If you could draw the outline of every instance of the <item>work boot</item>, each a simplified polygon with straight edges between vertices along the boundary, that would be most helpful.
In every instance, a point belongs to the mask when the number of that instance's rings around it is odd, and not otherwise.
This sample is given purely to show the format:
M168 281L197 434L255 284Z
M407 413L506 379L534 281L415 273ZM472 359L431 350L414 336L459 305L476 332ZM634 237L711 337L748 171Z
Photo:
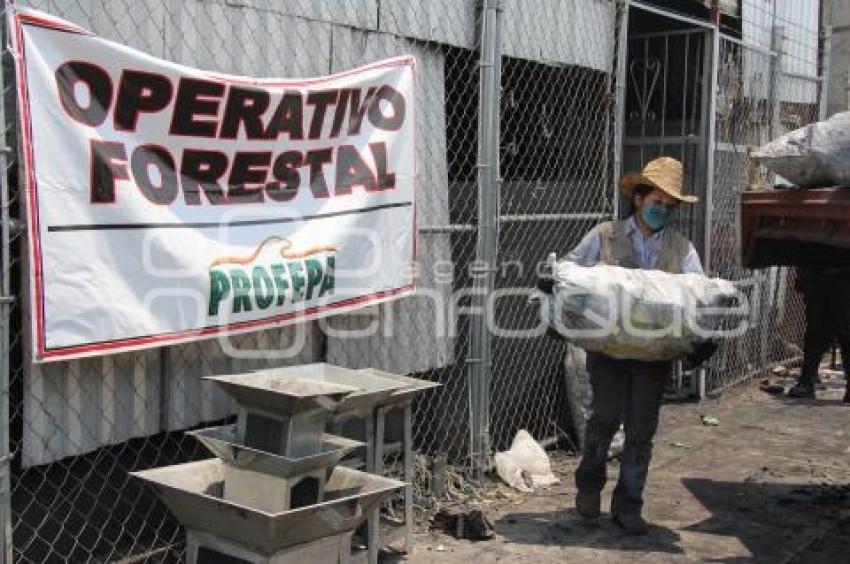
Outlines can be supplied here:
M626 534L631 535L646 535L649 531L649 524L642 518L640 514L631 512L631 513L614 514L613 517L614 522L623 529Z
M815 398L815 384L811 381L804 381L800 380L788 391L788 396L792 398Z
M601 510L601 498L600 493L591 493L579 491L576 496L575 504L577 512L586 519L590 519L594 520L599 518Z

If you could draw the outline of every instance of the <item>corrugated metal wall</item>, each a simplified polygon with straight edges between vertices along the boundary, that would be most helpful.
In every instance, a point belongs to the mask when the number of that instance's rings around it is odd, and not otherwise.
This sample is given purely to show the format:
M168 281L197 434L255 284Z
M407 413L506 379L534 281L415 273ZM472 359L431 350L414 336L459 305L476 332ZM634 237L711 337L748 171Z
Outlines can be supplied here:
M103 0L32 0L23 3L73 21L100 35L156 56L199 68L242 75L300 77L326 74L405 52L418 57L417 108L419 180L417 195L419 225L425 227L420 235L420 285L426 292L364 313L333 318L327 326L346 331L377 319L383 328L392 322L392 334L357 338L326 337L316 321L302 328L306 345L297 357L284 361L248 361L230 358L215 341L78 361L25 366L22 464L26 466L42 464L133 438L186 428L227 416L232 410L227 399L200 379L205 375L236 372L256 367L323 360L349 366L373 366L401 373L420 372L454 362L455 340L434 330L438 324L455 322L446 317L452 289L452 277L436 278L434 264L452 259L450 234L440 231L449 224L445 56L433 43L471 49L475 40L475 0L435 3L424 0L338 0L330 2L287 0L180 0L139 0L131 2ZM600 37L609 38L615 15L611 1L509 0L505 5L504 54L539 61L574 64L610 72L612 44L579 41L579 29L558 29L544 37L535 31L540 21L573 22L575 26L599 25ZM274 350L296 333L291 329L279 329L233 338L236 347Z
M742 38L746 43L765 49L771 49L772 33L774 26L782 27L785 38L783 48L782 69L785 74L793 76L784 78L780 86L780 97L782 101L803 104L814 104L818 99L818 86L817 82L820 14L821 0L743 0L741 16L742 20Z

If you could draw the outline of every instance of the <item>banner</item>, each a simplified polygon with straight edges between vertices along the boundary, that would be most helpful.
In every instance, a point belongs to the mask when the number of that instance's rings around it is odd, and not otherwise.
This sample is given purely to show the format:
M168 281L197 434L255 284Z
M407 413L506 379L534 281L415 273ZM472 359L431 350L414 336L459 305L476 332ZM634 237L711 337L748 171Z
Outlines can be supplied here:
M416 249L414 201L415 166L413 77L414 59L407 57L385 60L331 76L299 80L246 78L187 68L100 38L73 24L36 11L19 9L10 16L16 62L29 239L31 313L34 360L62 359L144 348L228 333L248 331L337 313L410 293Z

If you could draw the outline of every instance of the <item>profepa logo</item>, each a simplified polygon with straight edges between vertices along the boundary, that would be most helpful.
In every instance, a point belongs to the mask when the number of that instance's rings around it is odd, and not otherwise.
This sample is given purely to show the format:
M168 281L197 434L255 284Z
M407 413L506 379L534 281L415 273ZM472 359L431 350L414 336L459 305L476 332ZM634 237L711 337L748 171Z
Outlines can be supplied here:
M294 251L292 241L274 235L261 242L252 254L245 256L231 256L215 259L209 266L210 285L208 314L213 317L228 309L232 315L273 308L285 308L293 304L333 294L335 287L334 269L337 247L331 245L313 246L300 251Z

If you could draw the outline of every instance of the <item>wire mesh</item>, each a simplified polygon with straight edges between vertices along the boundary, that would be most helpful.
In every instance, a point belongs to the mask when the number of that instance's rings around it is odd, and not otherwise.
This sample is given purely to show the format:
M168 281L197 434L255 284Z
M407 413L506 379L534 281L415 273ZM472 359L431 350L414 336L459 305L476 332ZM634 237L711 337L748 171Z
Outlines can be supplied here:
M458 467L442 473L456 482L470 463L470 391L467 362L470 334L468 308L478 233L479 13L474 0L371 0L335 2L304 0L32 0L24 3L78 23L104 37L166 59L209 70L254 76L312 76L326 74L394 55L414 54L420 63L417 84L418 217L420 236L419 292L414 297L332 319L236 337L92 359L37 365L28 360L25 231L14 231L10 245L12 291L9 384L14 557L20 562L181 561L183 532L169 513L127 472L203 458L209 455L184 430L232 420L233 406L226 397L199 377L316 360L357 368L369 366L437 381L443 385L414 402L413 428L418 477L436 460ZM494 297L489 428L493 449L504 449L521 427L541 439L567 427L562 373L564 346L535 333L537 310L526 302L539 263L550 251L563 255L595 224L612 216L616 167L617 77L623 69L617 39L625 8L621 0L502 0L501 106L495 109L500 123L499 266ZM737 196L747 177L746 147L766 139L776 103L779 124L786 129L817 119L817 100L809 100L812 77L786 66L774 89L771 55L723 40L718 71L714 205L711 218L712 273L737 280L752 279L753 326L742 338L726 342L710 366L710 389L719 390L746 377L756 367L798 354L803 322L802 303L793 289L793 273L780 268L751 274L738 267L734 227ZM3 56L6 144L17 148L14 83L9 52ZM11 216L22 218L17 160L10 158L6 172L11 190ZM352 333L374 326L393 330L353 337ZM696 48L682 37L669 43L688 52ZM271 354L292 349L298 352L285 360ZM685 82L699 92L695 69ZM387 467L398 466L398 458L388 457ZM683 129L684 143L696 133ZM469 491L454 483L453 492Z
M716 108L716 131L711 240L711 274L737 281L749 304L748 330L738 337L722 341L721 347L708 366L707 389L715 393L762 372L774 362L798 357L805 320L799 296L793 288L793 271L785 268L774 268L751 271L740 266L737 226L741 192L754 182L764 188L774 180L761 171L762 178L754 178L748 150L765 142L772 136L818 119L816 98L806 105L793 102L793 94L784 86L786 78L779 55L723 37L720 43ZM788 116L792 108L800 111L793 115L800 117L791 124Z
M568 428L562 369L565 345L530 330L539 326L539 313L527 294L535 285L537 266L551 252L564 256L592 226L612 216L613 134L617 40L620 13L617 2L542 3L553 7L545 17L522 1L506 2L501 84L501 178L499 237L499 272L496 279L490 409L490 436L494 449L506 449L518 430L525 427L535 438L555 437L558 429Z
M326 361L355 368L369 366L439 381L444 385L418 399L414 407L414 442L418 450L443 457L463 468L468 462L468 390L465 360L469 333L465 317L456 313L455 292L469 286L468 266L475 254L476 154L478 83L475 5L471 2L404 2L394 0L322 3L308 0L228 2L218 1L35 0L21 3L73 21L106 38L182 64L238 75L299 77L323 75L391 56L413 54L418 60L417 94L418 212L420 235L419 293L413 297L351 315L217 341L207 341L97 359L36 365L25 359L23 292L25 246L18 234L13 243L15 293L21 297L13 309L14 340L10 376L13 448L13 527L15 559L23 562L144 560L180 561L183 549L180 527L153 495L127 474L131 471L190 461L209 456L184 430L232 420L233 407L229 399L200 377L303 362ZM15 147L13 69L7 52L3 67L6 73L7 143ZM388 334L350 336L375 321L394 329ZM9 163L10 186L17 187L17 163ZM292 349L298 354L279 360L279 352ZM12 213L20 213L17 191Z

